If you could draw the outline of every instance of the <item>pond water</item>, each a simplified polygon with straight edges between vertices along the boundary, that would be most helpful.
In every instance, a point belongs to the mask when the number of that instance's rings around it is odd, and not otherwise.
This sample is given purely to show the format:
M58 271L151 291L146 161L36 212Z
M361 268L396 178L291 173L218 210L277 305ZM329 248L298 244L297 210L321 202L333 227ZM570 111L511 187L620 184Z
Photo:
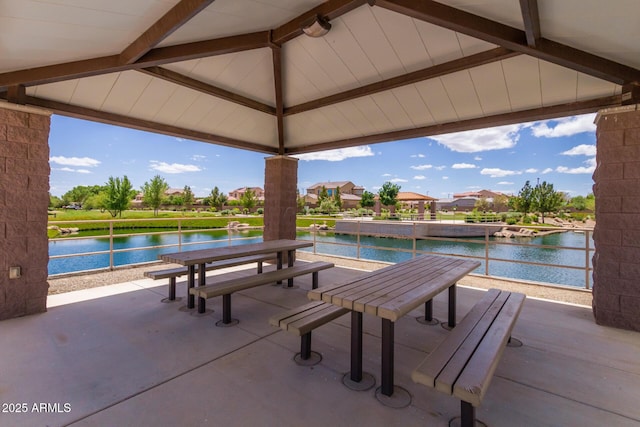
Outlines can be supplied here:
M485 252L484 238L466 238L464 242L437 240L417 240L416 250L438 253L479 257L483 264L475 273L496 276L580 287L585 288L585 263L591 264L592 251L587 257L585 253L585 233L567 232L531 238L512 239L491 237L489 244L489 257L506 261L491 260L488 264L488 273L484 262ZM176 232L150 235L115 236L113 240L114 251L127 250L122 252L113 252L113 266L156 261L159 254L179 251L177 246L163 247L169 245L177 245L180 238ZM262 238L262 230L233 231L229 234L224 229L189 233L182 231L181 242L183 250L189 250L260 242ZM359 256L364 259L397 262L412 258L413 240L361 236ZM329 232L312 234L308 232L298 232L298 239L315 240L315 251L320 253L357 258L357 237ZM110 267L110 258L108 254L81 255L49 260L49 275ZM95 237L86 239L49 241L49 256L91 253L109 250L109 237ZM577 269L529 265L512 261L530 262L577 267ZM150 246L155 248L140 250L128 250ZM589 247L594 247L590 234ZM554 246L551 248L539 247L539 245ZM409 252L397 252L399 248ZM559 247L568 247L577 249L565 249ZM314 249L303 249L310 252Z

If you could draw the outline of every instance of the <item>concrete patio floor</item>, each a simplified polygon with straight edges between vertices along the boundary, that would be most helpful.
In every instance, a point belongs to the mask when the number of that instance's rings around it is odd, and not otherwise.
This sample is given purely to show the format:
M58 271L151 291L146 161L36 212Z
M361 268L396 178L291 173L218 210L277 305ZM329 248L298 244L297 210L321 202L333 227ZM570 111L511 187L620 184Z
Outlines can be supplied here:
M207 306L214 311L199 317L183 310L184 302L161 303L167 292L166 284L143 279L115 285L50 296L48 313L0 322L0 426L199 426L204 425L257 426L444 426L459 413L459 401L411 381L411 371L448 333L443 327L418 324L419 308L396 324L395 383L409 391L413 400L407 408L393 409L382 405L375 397L375 388L361 392L349 390L340 381L349 368L350 316L345 316L313 332L313 349L324 356L320 364L310 367L298 366L292 359L299 349L300 339L268 325L270 315L306 302L311 277L296 278L297 288L290 290L268 285L232 295L233 316L241 320L237 326L222 328L214 325L222 316L222 299L213 299ZM590 308L528 298L512 335L525 343L521 348L507 348L477 416L491 426L640 426L640 334L595 325ZM380 320L364 315L364 369L380 380ZM482 290L458 287L458 319L462 318L482 294ZM361 271L338 267L320 273L320 286L357 275ZM446 319L446 293L434 301L434 316ZM211 273L248 274L238 268ZM185 286L178 284L178 296L186 296Z

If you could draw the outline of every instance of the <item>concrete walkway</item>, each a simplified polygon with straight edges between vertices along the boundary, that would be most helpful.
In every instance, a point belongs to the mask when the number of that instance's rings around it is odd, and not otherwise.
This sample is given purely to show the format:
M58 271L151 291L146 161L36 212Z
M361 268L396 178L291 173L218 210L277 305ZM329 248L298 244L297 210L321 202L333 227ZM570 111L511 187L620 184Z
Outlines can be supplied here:
M237 326L225 328L215 327L223 312L220 298L207 305L214 311L199 317L183 310L184 301L163 304L167 286L148 279L51 296L48 313L0 322L0 426L203 426L301 426L444 426L459 413L459 401L410 381L411 370L449 333L439 326L425 326L415 321L420 309L401 319L396 325L396 384L407 389L413 398L410 406L400 409L387 408L375 399L375 389L359 392L347 389L340 381L349 368L349 315L313 331L313 349L324 355L320 365L301 368L291 359L299 349L300 339L270 326L267 318L281 310L305 303L311 277L296 278L297 289L289 290L276 286L266 286L232 295L233 315L241 320ZM640 418L640 334L595 325L590 308L528 299L513 333L525 346L507 349L477 416L491 426L639 426ZM364 370L380 379L380 322L371 316L364 316ZM484 291L459 287L458 315L461 319ZM336 268L320 273L320 286L360 274L356 269ZM435 299L434 315L446 319L446 294ZM178 296L185 296L185 285L178 285ZM229 269L235 274L247 274L239 269Z

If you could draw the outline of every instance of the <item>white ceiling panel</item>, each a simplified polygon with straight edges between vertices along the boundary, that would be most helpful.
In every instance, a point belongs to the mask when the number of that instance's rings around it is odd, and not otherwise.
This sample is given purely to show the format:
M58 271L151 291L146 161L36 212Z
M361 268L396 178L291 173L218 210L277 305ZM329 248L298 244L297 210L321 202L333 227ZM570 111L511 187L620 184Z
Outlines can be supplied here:
M470 69L469 73L473 82L474 87L484 114L489 115L508 112L511 108L508 92L501 64L499 61L494 63L488 64Z
M421 96L415 85L410 85L395 89L394 88L393 92L402 105L404 110L409 116L414 127L416 127L429 125L434 123L433 117L427 106Z
M476 117L480 117L484 115L469 73L467 70L440 77L442 82L456 112L457 117L462 120Z
M176 87L175 85L160 79L154 78L150 82L134 104L130 112L134 116L146 120L152 120L153 118L169 99Z
M543 105L551 105L559 103L574 102L577 98L577 72L543 61L539 61L542 98Z
M372 97L368 96L353 100L351 102L362 114L368 122L370 127L374 131L373 133L383 132L391 128L392 124L384 113L374 101Z
M392 128L398 128L402 129L412 127L412 121L402 106L398 101L395 95L392 91L387 91L372 95L371 97L376 104L384 114L386 118L390 121Z
M120 114L128 114L133 106L138 100L141 95L152 80L152 78L146 75L136 71L128 71L119 73L116 81L104 102L101 109L104 111Z
M621 93L621 87L612 83L608 82L586 75L582 73L578 73L577 99L586 99L604 96L612 96Z
M542 106L542 93L539 68L539 60L522 55L516 57L510 58L501 62L506 83L512 110L516 111L531 108L538 108Z
M59 101L65 103L69 102L78 83L78 80L70 80L66 81L32 87L26 89L27 94L41 98Z
M198 92L192 90L187 88L177 86L175 90L171 95L167 102L159 109L153 118L154 121L174 125L190 106L194 103L198 96Z
M175 123L178 126L188 128L198 129L199 124L213 107L213 103L211 97L203 94L198 94L195 100L188 107Z
M436 78L418 83L415 85L433 117L436 123L443 123L452 120L457 120L458 118L454 108L442 82L440 78Z
M416 26L419 33L433 64L435 65L457 59L463 56L459 41L455 32L427 23L420 21L415 21Z
M117 74L109 74L107 75L96 76L78 80L78 83L74 91L70 101L71 104L87 106L86 107L98 110L102 107L103 102L111 91L117 79Z

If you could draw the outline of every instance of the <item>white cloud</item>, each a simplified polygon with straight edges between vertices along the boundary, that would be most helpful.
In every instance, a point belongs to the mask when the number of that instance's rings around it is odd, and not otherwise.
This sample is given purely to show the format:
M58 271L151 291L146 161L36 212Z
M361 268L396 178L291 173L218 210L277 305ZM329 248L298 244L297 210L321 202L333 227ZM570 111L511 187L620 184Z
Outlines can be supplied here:
M426 156L423 154L415 154L413 155L409 156L412 158L423 158Z
M425 165L410 166L411 169L418 170L425 170L429 169L433 167L433 165L429 164L423 164Z
M476 165L465 163L456 163L456 164L451 165L452 169L472 169L477 167Z
M442 178L443 180L447 180L450 178L447 176L443 176Z
M382 174L383 177L389 177L393 175L389 173L388 173Z
M92 172L86 169L79 169L75 171L78 173L87 174L91 174Z
M571 149L561 153L562 155L577 156L575 155L596 156L596 145L581 144L572 148Z
M204 161L207 157L203 155L193 155L191 158L191 160L196 161Z
M408 182L408 180L400 178L395 178L391 180L390 181L390 182L395 183L403 183Z
M595 114L586 114L588 115L575 116L557 120L551 120L537 123L532 126L532 134L537 137L553 138L560 137L570 136L581 133L588 132L595 132L596 128L594 122ZM549 127L549 124L552 124L555 123L555 127Z
M543 174L546 174L550 173L554 171L552 168L548 168L544 169L541 173Z
M537 173L538 171L538 169L534 168L529 168L524 171L526 173Z
M514 183L515 182L504 181L500 181L502 182L498 182L497 185L513 185Z
M97 167L101 162L98 160L88 157L81 157L83 158L76 157L54 156L50 158L50 162L66 166L87 167Z
M519 138L518 132L526 125L517 124L455 133L430 137L428 137L435 140L440 144L445 146L453 151L469 153L510 148L515 146Z
M475 156L474 159L476 161L481 161L482 159L483 158L479 156Z
M417 175L412 178L415 180L424 180L427 178L423 175Z
M54 170L66 172L75 172L75 169L70 168L66 167L62 167L64 168L55 168Z
M439 171L446 169L446 166L442 165L440 166L436 166L435 169Z
M199 166L195 165L188 165L175 163L170 164L163 162L152 160L150 162L150 169L165 173L172 174L176 174L188 172L198 172L202 170Z
M596 165L596 158L591 158L584 162L587 166L580 167L574 168L569 168L564 166L560 166L556 168L556 172L560 173L569 174L591 174L595 171Z
M363 146L359 147L353 147L329 150L311 153L300 154L292 156L304 161L322 160L331 161L341 161L349 158L374 156L375 155L369 146Z
M492 178L502 177L522 174L523 173L519 171L505 170L498 168L483 168L480 173L483 175L488 175Z

